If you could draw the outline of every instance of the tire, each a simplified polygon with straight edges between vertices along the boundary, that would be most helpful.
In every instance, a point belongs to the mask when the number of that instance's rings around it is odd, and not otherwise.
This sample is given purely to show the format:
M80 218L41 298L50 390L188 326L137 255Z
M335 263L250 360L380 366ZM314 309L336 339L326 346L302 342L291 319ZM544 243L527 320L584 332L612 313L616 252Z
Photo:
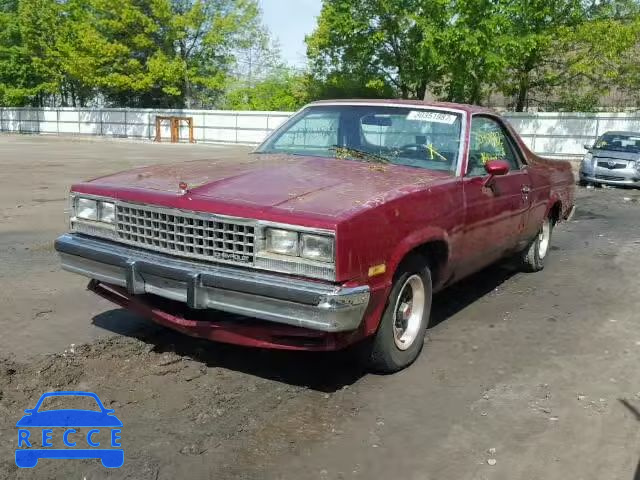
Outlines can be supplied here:
M365 349L366 363L369 370L380 373L393 373L405 368L414 362L422 350L431 312L432 296L432 285L431 272L425 259L419 256L412 256L403 261L395 274L392 288L377 333Z
M527 248L520 253L520 260L521 268L528 272L534 272L541 271L544 267L546 259L549 253L552 234L554 226L554 222L550 215L543 222L537 235Z

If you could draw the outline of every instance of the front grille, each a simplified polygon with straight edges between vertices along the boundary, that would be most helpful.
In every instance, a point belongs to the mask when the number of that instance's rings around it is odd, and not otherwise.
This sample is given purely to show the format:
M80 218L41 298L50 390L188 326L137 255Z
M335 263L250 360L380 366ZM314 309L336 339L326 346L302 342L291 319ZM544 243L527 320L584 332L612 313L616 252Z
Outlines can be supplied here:
M130 204L117 204L116 209L117 233L119 239L123 242L156 251L164 252L180 256L233 264L252 265L254 260L255 226L251 220L235 219L191 212Z
M622 169L627 168L627 163L615 163L609 164L609 162L605 161L599 161L597 166L609 169Z

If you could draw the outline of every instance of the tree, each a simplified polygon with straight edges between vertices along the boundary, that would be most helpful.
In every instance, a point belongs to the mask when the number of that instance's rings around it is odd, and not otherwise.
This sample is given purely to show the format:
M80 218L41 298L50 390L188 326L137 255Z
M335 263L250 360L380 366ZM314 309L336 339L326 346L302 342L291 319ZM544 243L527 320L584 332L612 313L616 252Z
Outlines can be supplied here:
M176 0L74 0L75 51L68 68L76 76L82 76L90 83L94 83L110 102L120 105L138 106L187 107L210 104L218 98L226 86L233 65L235 49L249 46L259 25L259 11L255 0L220 0L216 1Z
M20 105L29 104L42 105L46 96L56 92L60 82L61 76L59 65L59 58L55 53L55 48L63 21L60 7L54 0L5 0L0 3L0 99L4 105Z
M368 84L392 85L403 98L423 98L428 85L437 81L443 76L443 59L438 48L438 37L446 27L449 0L324 0L317 28L306 40L311 67L314 75L321 79L327 79L336 71L341 76L362 79Z
M585 20L585 13L581 0L503 0L503 14L511 27L500 40L504 44L503 53L509 59L506 74L499 83L502 90L508 95L515 97L515 111L522 111L526 108L530 91L547 83L544 66L549 59L555 57L559 53L555 49L558 34L561 29L575 27Z
M460 0L457 7L461 14L454 24L454 28L466 27L458 42L452 42L449 48L461 53L456 59L468 57L473 67L467 77L456 75L473 92L466 97L476 103L479 98L472 93L479 89L474 86L476 79L483 78L488 86L494 85L512 100L515 111L525 110L531 104L559 106L563 104L586 107L597 104L597 97L615 85L616 72L625 67L624 55L637 41L638 0L607 0L592 2L581 0L507 0L471 2L471 10L464 9L468 2Z
M223 108L237 110L252 110L267 111L271 110L286 111L295 111L309 101L306 75L297 74L289 69L280 69L259 80L252 82L252 85L241 84L229 91L224 99Z
M450 22L443 32L440 47L445 59L443 68L446 73L443 83L435 88L446 100L456 102L482 104L491 89L500 79L508 64L504 49L504 45L500 38L509 27L509 20L502 14L500 2L489 0L457 0L451 4Z
M638 23L640 4L637 0L325 0L317 29L307 38L308 54L314 78L326 84L341 85L356 79L362 85L390 85L396 95L406 98L423 98L426 89L445 100L482 104L497 90L511 100L514 110L522 111L532 105L574 105L586 108L604 92L614 87L637 92L638 81Z
M171 107L210 106L219 99L231 79L237 53L259 41L262 30L258 0L0 0L0 93L5 104L40 104L85 105L96 100L120 106Z
M588 10L589 19L575 28L562 30L558 36L557 49L564 54L553 62L551 79L542 94L548 94L555 83L565 87L560 90L560 102L578 102L577 109L588 110L588 104L598 105L597 99L613 89L624 91L637 100L640 81L640 3L625 1L600 2L596 8Z

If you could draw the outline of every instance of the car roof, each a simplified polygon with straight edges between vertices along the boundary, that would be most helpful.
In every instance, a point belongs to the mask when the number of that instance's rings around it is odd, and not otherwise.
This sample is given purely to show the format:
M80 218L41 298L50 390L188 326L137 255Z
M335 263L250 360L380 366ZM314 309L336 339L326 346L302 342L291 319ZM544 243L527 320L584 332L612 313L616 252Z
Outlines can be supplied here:
M640 132L624 131L608 131L603 134L604 135L611 135L630 136L640 136Z
M356 105L360 103L365 104L396 105L401 105L427 107L447 108L461 110L472 114L479 113L497 114L497 112L488 108L475 105L454 103L450 102L430 102L419 100L395 99L338 99L334 100L322 100L310 103L309 105L338 104L343 103L347 105Z

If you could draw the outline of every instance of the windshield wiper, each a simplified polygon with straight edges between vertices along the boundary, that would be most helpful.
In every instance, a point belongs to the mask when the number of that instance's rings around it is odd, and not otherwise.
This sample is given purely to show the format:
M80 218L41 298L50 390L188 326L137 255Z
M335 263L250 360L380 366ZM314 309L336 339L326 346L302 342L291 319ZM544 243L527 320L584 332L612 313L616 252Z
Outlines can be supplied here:
M382 156L362 150L356 148L345 146L334 145L329 149L336 152L336 158L340 158L349 157L359 160L371 161L375 163L380 163L389 164L390 162L388 159Z

